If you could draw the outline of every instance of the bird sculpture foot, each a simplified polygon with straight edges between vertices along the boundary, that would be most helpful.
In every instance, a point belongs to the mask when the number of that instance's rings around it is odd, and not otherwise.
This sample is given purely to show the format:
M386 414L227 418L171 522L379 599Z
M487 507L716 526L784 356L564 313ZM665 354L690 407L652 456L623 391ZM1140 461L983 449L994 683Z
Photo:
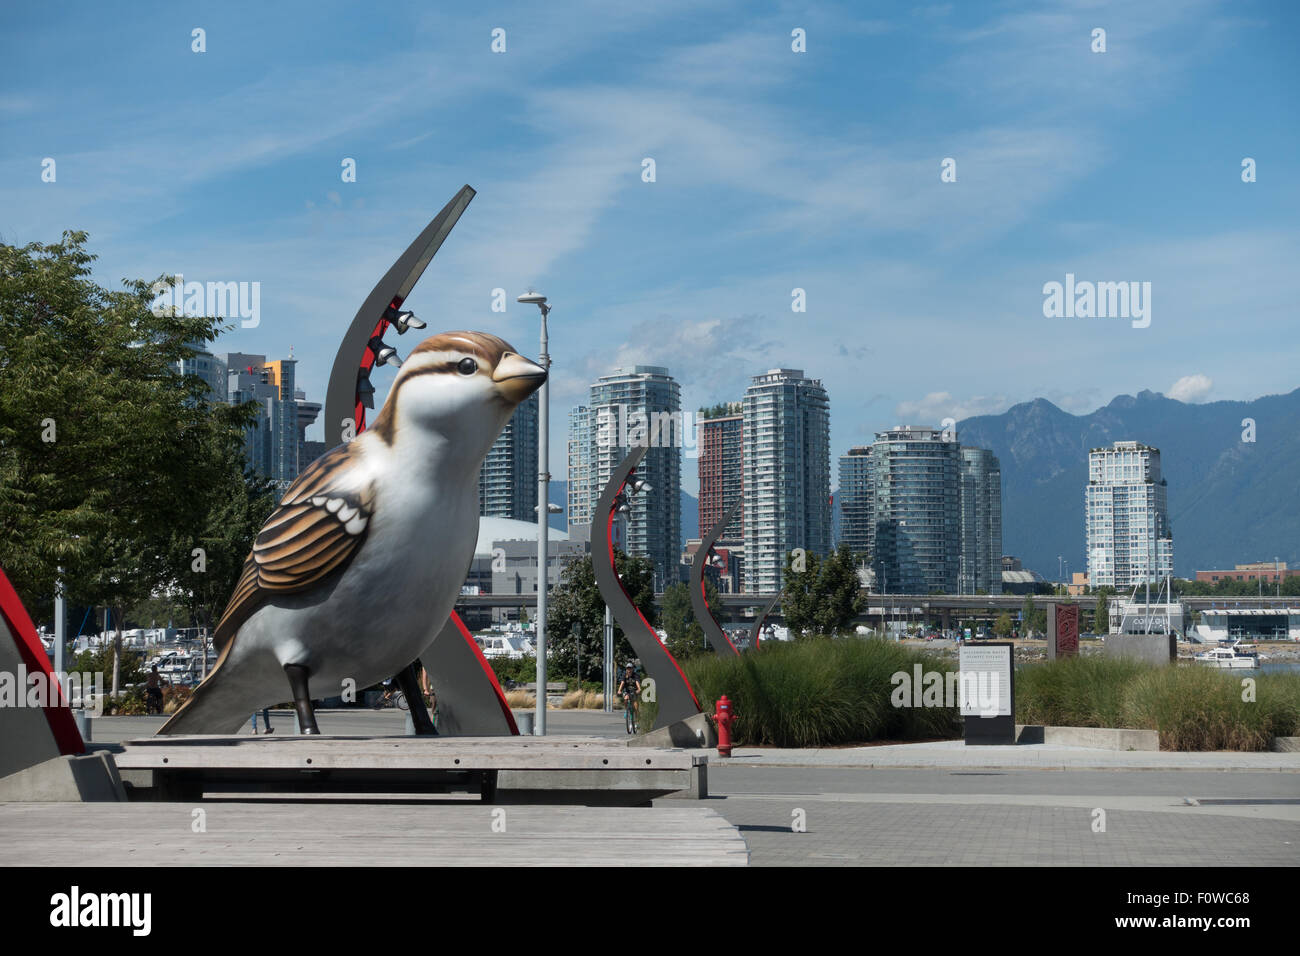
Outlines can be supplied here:
M438 735L427 709L419 682L419 673L422 667L418 659L397 674L395 678L407 702L413 726L417 735Z
M316 721L308 687L308 669L302 665L286 664L284 670L291 687L301 735L320 735Z

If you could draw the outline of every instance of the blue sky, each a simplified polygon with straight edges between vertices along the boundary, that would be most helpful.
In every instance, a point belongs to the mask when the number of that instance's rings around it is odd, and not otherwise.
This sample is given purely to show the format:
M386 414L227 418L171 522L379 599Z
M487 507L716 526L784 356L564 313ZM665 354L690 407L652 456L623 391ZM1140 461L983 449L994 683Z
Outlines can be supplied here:
M298 357L300 383L319 401L341 333L380 274L464 182L479 193L407 303L435 330L470 327L495 332L535 356L537 312L512 300L531 285L552 297L553 470L563 478L564 416L593 378L622 363L665 364L680 379L686 408L739 397L750 376L773 366L797 367L824 381L832 401L832 457L888 426L995 412L1041 395L1078 414L1143 387L1192 400L1247 399L1300 387L1295 278L1300 257L1300 5L1284 2L838 4L479 4L467 15L417 3L151 4L8 4L0 15L0 238L9 243L55 240L64 228L89 230L100 282L181 272L189 279L261 282L262 324L225 335L216 349ZM1152 324L1139 330L1123 319L1044 318L1042 286L1069 273L1094 281L1152 282ZM357 182L340 181L342 158L357 160ZM507 313L490 311L495 287L509 292ZM1256 160L1258 182L1241 182L1242 158ZM943 158L956 159L957 182L940 182ZM806 289L807 312L791 313L793 288ZM41 182L43 158L57 160L57 182ZM806 30L807 53L791 51L792 29ZM1093 28L1106 29L1106 53L1091 52ZM193 28L206 30L206 53L191 52ZM491 52L493 28L506 30L506 53ZM655 159L656 182L642 182L643 158Z

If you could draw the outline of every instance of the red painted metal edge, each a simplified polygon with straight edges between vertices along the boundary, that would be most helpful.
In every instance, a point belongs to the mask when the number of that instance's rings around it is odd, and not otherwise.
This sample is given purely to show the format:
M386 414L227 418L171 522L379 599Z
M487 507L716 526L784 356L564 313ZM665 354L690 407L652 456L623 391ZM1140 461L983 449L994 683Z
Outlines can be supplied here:
M4 572L0 568L0 611L15 639L20 658L29 673L42 673L59 698L58 703L48 703L43 709L52 734L62 755L80 755L87 751L60 685L55 679L46 654L29 615Z
M454 610L451 614L451 620L476 657L495 693L509 727L513 735L519 735L519 731L511 709L507 701L493 670L465 625L457 613Z

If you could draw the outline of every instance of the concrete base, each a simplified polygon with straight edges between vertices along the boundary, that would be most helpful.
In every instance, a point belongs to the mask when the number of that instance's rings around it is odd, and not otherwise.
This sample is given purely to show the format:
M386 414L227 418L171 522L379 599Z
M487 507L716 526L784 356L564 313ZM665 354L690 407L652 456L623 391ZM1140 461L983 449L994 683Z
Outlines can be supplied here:
M708 799L707 763L699 763L686 770L638 771L601 770L499 771L496 790L492 802L496 804L552 804L602 806L650 805L650 801L660 798Z
M1111 634L1106 637L1104 645L1105 655L1113 657L1122 656L1133 657L1155 665L1168 665L1176 660L1176 639L1174 635L1148 634Z
M629 740L628 746L635 747L674 748L691 749L698 748L709 749L717 746L716 730L706 714L698 713L682 720Z
M1300 737L1291 736L1289 737L1274 737L1271 742L1270 749L1274 752L1300 752Z
M1018 725L1016 729L1016 744L1043 744L1051 746L1070 746L1121 751L1160 751L1158 731L1117 728L1095 728L1045 727L1041 725Z
M32 766L0 779L0 802L126 802L126 793L111 754L102 751L79 756L60 756Z

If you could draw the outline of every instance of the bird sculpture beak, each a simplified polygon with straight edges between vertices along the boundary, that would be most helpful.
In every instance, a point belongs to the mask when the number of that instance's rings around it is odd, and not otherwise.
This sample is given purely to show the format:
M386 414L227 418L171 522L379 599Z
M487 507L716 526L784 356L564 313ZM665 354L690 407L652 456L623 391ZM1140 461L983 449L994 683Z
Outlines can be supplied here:
M513 352L506 352L498 363L492 377L500 392L511 402L517 404L521 402L534 392L546 380L547 372L539 365Z

